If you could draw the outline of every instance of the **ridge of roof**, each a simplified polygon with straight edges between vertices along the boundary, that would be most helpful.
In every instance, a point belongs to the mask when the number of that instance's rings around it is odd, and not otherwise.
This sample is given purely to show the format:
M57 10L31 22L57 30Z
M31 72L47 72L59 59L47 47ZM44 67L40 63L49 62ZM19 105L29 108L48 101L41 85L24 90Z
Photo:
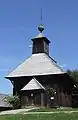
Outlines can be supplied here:
M51 60L52 58L52 60L55 66L56 65L60 70L61 68L61 71L65 73L63 69L57 64L57 60L56 62L52 57L48 56Z

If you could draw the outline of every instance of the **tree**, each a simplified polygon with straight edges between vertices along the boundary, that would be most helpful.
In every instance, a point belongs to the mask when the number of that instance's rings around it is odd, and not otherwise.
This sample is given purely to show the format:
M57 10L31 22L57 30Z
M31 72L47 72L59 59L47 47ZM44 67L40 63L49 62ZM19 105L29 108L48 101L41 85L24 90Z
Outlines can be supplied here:
M69 75L74 81L74 83L72 89L72 93L74 94L78 94L78 70L74 70L70 71L72 70L67 70L67 72Z
M70 76L71 77L73 78L74 82L74 84L72 88L72 106L74 107L78 107L78 70L74 70L70 71L72 70L67 70L67 72Z
M68 73L70 77L72 77L76 84L78 85L78 70L74 70L70 71L72 70L67 70L67 74Z

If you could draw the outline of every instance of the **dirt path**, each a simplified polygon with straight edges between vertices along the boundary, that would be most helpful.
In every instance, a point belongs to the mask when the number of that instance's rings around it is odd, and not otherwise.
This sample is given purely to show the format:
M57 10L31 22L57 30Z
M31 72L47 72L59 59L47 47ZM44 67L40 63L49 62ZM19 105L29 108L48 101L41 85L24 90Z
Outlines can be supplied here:
M52 112L54 111L48 112L30 112L28 111L35 109L39 109L35 107L33 108L21 109L16 110L12 110L4 111L0 112L0 115L11 114L47 114L60 113L69 113L69 114L74 112L78 112L78 111L56 111Z
M22 113L22 114L29 111L35 109L39 109L36 107L31 108L21 109L13 110L9 110L0 112L0 115L11 114L18 114Z

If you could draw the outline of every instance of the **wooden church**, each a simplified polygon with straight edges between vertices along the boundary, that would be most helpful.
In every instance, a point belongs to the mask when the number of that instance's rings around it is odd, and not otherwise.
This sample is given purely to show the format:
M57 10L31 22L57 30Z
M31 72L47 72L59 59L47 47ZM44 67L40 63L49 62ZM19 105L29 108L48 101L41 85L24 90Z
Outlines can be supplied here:
M29 105L42 106L71 106L72 104L72 83L70 78L67 74L67 73L62 70L58 65L56 61L51 57L49 55L49 47L50 41L44 36L42 32L43 32L44 28L42 24L40 24L38 28L39 32L38 36L35 37L31 39L32 41L32 55L21 64L15 69L4 78L6 78L10 80L13 85L13 95L18 94L20 97L22 107L23 106ZM49 96L47 92L47 85L49 89L51 88L54 92Z

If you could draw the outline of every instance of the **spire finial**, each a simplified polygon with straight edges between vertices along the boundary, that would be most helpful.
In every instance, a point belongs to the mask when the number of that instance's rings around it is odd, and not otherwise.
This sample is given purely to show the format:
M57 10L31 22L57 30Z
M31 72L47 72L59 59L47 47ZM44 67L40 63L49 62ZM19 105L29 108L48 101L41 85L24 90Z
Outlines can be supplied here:
M42 23L42 9L41 7L41 12L40 21L40 25L38 26L38 30L39 30L41 34L44 29L44 27Z
M41 25L42 23L42 7L41 9Z

